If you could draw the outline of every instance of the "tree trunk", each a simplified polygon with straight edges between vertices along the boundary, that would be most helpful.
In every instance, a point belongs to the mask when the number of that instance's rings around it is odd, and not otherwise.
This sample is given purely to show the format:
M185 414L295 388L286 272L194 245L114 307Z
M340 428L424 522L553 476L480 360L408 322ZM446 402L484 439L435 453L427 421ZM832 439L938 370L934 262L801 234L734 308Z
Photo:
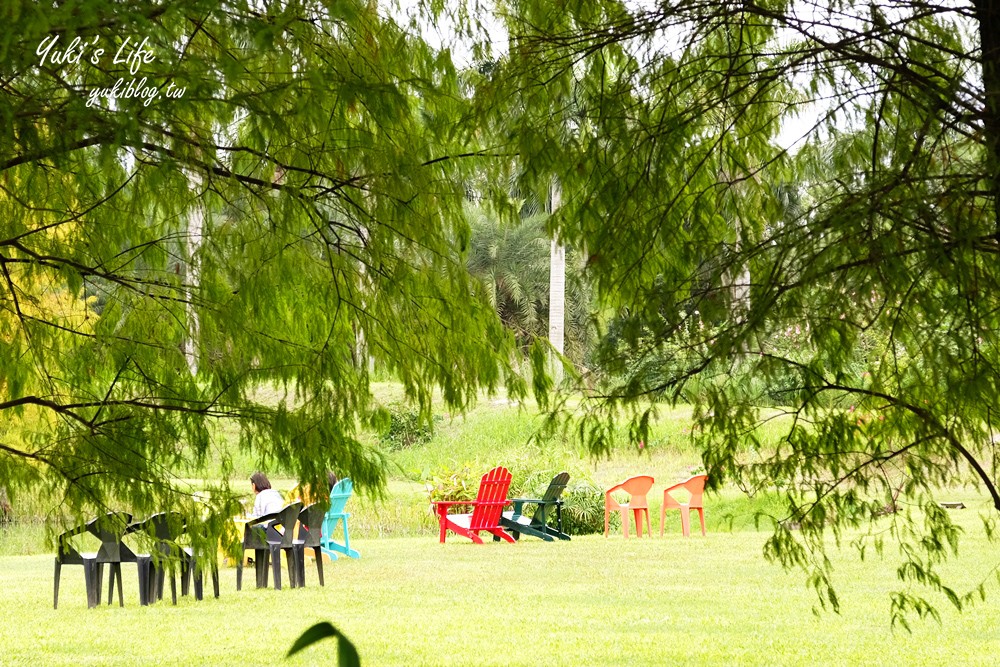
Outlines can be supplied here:
M983 122L986 152L986 165L989 188L994 201L994 234L1000 243L1000 2L996 0L975 0L974 5L976 18L979 24L979 34L981 42L982 72L985 103Z
M197 342L200 328L198 316L194 303L197 298L198 286L200 282L200 268L197 256L203 241L204 213L201 201L195 201L190 210L187 222L187 233L185 237L185 253L186 261L184 273L187 301L186 309L188 328L188 336L184 345L184 352L191 374L196 376L198 369ZM201 188L201 179L195 176L190 176L189 181L192 192L197 193Z
M558 237L551 240L550 259L549 323L549 339L553 349L561 355L564 351L565 307L565 248L558 241ZM550 214L554 214L560 205L561 194L559 184L554 182L550 189ZM552 369L556 380L561 380L561 364L557 359L553 359Z

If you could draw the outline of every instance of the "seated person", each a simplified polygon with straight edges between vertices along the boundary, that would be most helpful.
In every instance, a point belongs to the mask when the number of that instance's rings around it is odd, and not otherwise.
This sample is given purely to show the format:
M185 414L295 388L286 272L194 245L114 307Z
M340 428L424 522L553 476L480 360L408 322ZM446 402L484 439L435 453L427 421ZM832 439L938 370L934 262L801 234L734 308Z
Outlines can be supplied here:
M249 515L253 518L280 511L284 506L284 501L280 493L273 489L267 477L261 472L255 472L250 478L252 489L256 496L251 514Z
M301 483L294 488L289 493L289 498L301 500L306 505L318 502L326 503L329 499L329 495L332 491L338 480L337 475L331 471L326 474L328 485L328 489L325 496L318 495L313 493L311 485L307 483Z

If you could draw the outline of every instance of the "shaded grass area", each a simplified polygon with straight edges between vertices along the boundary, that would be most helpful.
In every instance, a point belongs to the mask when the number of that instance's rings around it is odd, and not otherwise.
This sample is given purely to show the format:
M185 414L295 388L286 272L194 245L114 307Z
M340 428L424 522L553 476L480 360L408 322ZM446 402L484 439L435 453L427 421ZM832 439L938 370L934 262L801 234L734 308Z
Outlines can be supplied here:
M317 587L314 567L307 571L308 586L302 590L235 590L235 570L223 569L222 598L138 607L134 566L124 566L126 606L86 610L81 568L64 567L60 609L52 610L52 559L41 555L0 559L0 584L18 607L0 627L0 663L7 665L184 665L333 664L334 643L324 641L286 662L282 658L296 636L315 621L330 620L357 645L364 665L498 665L663 664L992 665L1000 648L1000 611L993 598L960 614L939 598L942 622L915 622L913 635L889 629L889 592L898 587L892 561L859 560L854 551L835 552L836 582L843 606L841 615L810 613L816 601L800 573L788 573L764 562L760 555L765 534L711 532L707 538L622 539L593 536L552 544L526 538L517 544L493 543L477 546L451 536L444 546L431 537L357 540L362 560L342 559L326 567L327 587ZM995 549L975 529L975 513L955 514L969 530L958 559L946 567L960 588L974 585L995 561Z

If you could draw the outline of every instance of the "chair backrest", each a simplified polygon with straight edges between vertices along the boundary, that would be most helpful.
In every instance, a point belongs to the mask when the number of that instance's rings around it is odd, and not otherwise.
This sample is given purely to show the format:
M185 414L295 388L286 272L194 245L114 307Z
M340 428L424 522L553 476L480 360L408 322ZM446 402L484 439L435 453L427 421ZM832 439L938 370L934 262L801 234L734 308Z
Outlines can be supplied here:
M301 501L297 501L287 505L278 512L276 518L268 524L269 529L279 524L283 528L283 532L279 533L280 539L280 544L282 548L291 548L294 540L294 531L295 525L302 510L303 505ZM268 543L275 543L274 536L277 530L272 531L268 531Z
M623 491L629 495L628 506L633 509L648 508L647 494L651 488L654 482L653 476L636 476L628 479L606 491L606 505L610 508L614 509L620 507L619 503L613 498L612 493L616 491Z
M567 486L569 478L569 472L561 472L553 478L541 499L542 501L550 502L558 500Z
M88 524L82 524L64 532L57 537L57 551L56 558L60 563L79 564L83 562L83 558L80 552L72 543L71 539L78 535L88 532Z
M353 482L348 478L344 478L337 482L331 491L330 498L330 506L328 512L331 515L343 513L347 502L351 496L353 491Z
M326 512L322 504L314 503L303 508L298 516L299 526L297 539L304 542L304 547L319 547L321 544L322 526Z
M129 525L126 531L128 533L142 533L154 539L159 552L166 554L179 551L180 547L177 544L177 539L186 532L186 522L183 516L178 512L164 512L153 515L146 519Z
M185 533L185 520L179 512L163 512L151 516L143 521L134 523L129 526L128 532L142 532L162 541L173 541Z
M505 467L496 467L488 472L482 477L470 522L470 530L495 528L498 524L507 501L507 495L512 479L511 473Z
M109 563L114 562L135 562L136 556L127 545L122 543L122 537L126 531L127 527L131 522L132 516L127 513L117 513L113 512L101 517L94 519L86 524L86 531L102 542L96 557L97 562Z
M696 475L678 484L673 488L684 488L690 494L690 498L687 504L689 508L699 508L703 507L703 499L704 489L707 479L707 475Z

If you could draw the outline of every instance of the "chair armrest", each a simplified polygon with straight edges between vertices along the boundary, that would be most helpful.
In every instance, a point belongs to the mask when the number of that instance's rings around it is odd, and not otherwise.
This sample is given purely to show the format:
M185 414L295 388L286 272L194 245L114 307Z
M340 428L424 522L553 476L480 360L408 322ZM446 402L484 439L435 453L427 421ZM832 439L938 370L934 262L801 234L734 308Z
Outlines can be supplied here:
M279 518L279 513L271 513L263 515L256 517L250 517L247 522L251 527L255 527L263 523L267 523Z
M513 510L515 515L521 514L523 506L526 504L536 504L540 507L553 505L557 506L562 505L564 501L560 499L553 500L549 500L533 498L515 498L508 501L513 504Z
M683 488L687 480L684 481L676 484L665 489L664 490L664 494L666 494L670 492L679 488Z
M446 510L449 507L456 505L475 505L477 501L473 500L468 500L464 501L431 501L431 504L437 506L439 511L442 509Z
M467 505L471 506L484 505L499 505L506 506L512 502L509 498L502 501L490 501L486 502L477 500L455 501L431 501L431 504L437 506L436 512L439 514L443 514L447 509L449 507L456 505Z

